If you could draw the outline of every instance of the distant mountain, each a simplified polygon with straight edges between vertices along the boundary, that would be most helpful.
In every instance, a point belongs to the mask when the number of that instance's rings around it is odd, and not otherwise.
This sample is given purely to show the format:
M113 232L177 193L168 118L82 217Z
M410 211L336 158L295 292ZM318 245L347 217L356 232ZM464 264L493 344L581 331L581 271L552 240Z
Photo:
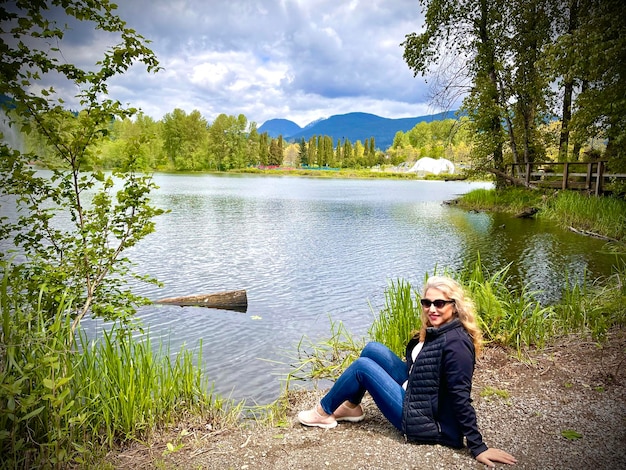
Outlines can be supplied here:
M354 143L359 139L363 144L366 139L374 137L377 148L384 150L392 145L394 136L398 131L407 132L421 122L429 122L447 119L456 118L455 111L449 111L435 114L416 117L393 119L385 118L371 114L358 112L332 116L326 119L319 120L302 128L291 121L283 119L274 119L266 122L259 129L259 133L266 132L274 138L281 134L286 141L298 141L303 138L308 141L309 137L324 135L332 137L334 141L347 139Z
M307 129L312 127L316 125L320 122L328 118L321 117L323 118L318 118L318 119L311 122L306 125L305 125L303 129Z
M270 137L275 138L281 135L285 138L288 136L295 134L301 131L303 129L301 127L292 121L285 119L272 119L267 121L261 125L258 129L259 134L267 132Z

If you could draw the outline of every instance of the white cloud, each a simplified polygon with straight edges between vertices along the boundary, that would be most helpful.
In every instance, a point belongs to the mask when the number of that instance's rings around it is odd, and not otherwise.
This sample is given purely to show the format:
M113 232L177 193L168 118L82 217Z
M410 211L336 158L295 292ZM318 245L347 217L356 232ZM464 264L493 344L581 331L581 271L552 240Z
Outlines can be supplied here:
M121 0L118 13L136 31L152 41L150 47L156 54L164 70L153 76L136 66L123 76L113 79L109 90L112 97L139 108L156 119L178 107L189 112L197 108L210 122L220 113L236 115L242 113L250 120L260 124L271 118L288 118L302 126L320 117L359 111L392 118L422 115L440 110L428 105L428 89L422 78L415 78L403 60L401 43L406 34L420 30L423 21L419 12L419 4L413 0L354 0L347 2L332 0L210 0ZM67 53L81 63L91 64L100 59L104 44L102 36L80 24L73 33Z

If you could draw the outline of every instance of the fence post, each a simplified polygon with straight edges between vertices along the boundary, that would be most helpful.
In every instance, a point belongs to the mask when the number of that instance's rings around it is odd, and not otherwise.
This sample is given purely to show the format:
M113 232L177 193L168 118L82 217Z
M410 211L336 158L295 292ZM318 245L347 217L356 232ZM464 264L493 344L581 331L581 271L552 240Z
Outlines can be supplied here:
M595 195L597 196L601 193L603 180L604 176L603 177L604 167L604 162L600 160L596 163L598 164L597 171L597 175L595 191Z
M589 190L591 189L593 172L593 167L594 163L590 161L587 165L586 185L586 189Z
M563 175L562 188L563 190L567 189L568 185L569 161L564 163Z

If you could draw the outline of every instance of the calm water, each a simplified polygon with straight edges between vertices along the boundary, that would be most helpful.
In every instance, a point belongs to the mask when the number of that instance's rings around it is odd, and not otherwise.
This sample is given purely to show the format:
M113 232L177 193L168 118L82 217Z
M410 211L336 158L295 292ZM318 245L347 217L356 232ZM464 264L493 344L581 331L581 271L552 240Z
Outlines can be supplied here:
M152 274L164 283L165 287L143 286L137 290L152 299L246 288L249 302L247 313L194 307L150 306L138 312L155 343L162 338L175 350L182 344L195 350L201 342L205 368L218 394L265 404L276 398L299 341L305 335L313 340L329 337L330 320L341 321L355 335L365 335L376 311L384 304L384 291L391 280L403 278L420 287L425 273L432 273L435 267L459 268L478 254L494 270L513 262L512 274L544 290L544 299L556 298L566 272L578 276L588 268L594 275L609 274L611 260L597 253L604 243L531 220L521 220L480 213L468 213L441 203L472 189L490 185L481 183L413 181L313 179L263 176L155 175L159 189L154 196L155 204L171 211L157 219L157 230L130 253L138 272ZM87 321L84 328L93 333L105 327L101 321Z

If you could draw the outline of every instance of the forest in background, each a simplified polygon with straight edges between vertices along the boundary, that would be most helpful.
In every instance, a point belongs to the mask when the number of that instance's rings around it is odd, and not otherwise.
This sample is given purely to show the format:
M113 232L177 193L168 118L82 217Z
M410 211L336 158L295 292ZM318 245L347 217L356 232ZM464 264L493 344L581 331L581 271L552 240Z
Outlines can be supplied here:
M104 138L100 140L86 156L85 165L91 169L128 171L128 164L132 161L134 171L225 171L267 166L352 168L357 169L385 166L407 166L423 157L445 158L456 164L472 167L474 138L472 124L467 117L421 122L408 132L396 131L391 147L384 149L377 148L373 137L352 142L348 139L334 139L329 136L314 136L307 140L287 141L281 137L271 138L267 132L259 133L256 124L242 115L237 116L221 115L211 124L197 109L189 113L177 108L159 121L141 113L132 118L112 120ZM554 120L538 127L536 138L542 149L542 160L558 161L561 121ZM25 137L26 152L37 156L39 164L55 166L55 150L49 147L40 135L32 133ZM602 155L606 148L605 139L590 139L581 149L580 161L586 161ZM57 127L63 127L62 121L57 117ZM67 114L68 126L74 118Z

